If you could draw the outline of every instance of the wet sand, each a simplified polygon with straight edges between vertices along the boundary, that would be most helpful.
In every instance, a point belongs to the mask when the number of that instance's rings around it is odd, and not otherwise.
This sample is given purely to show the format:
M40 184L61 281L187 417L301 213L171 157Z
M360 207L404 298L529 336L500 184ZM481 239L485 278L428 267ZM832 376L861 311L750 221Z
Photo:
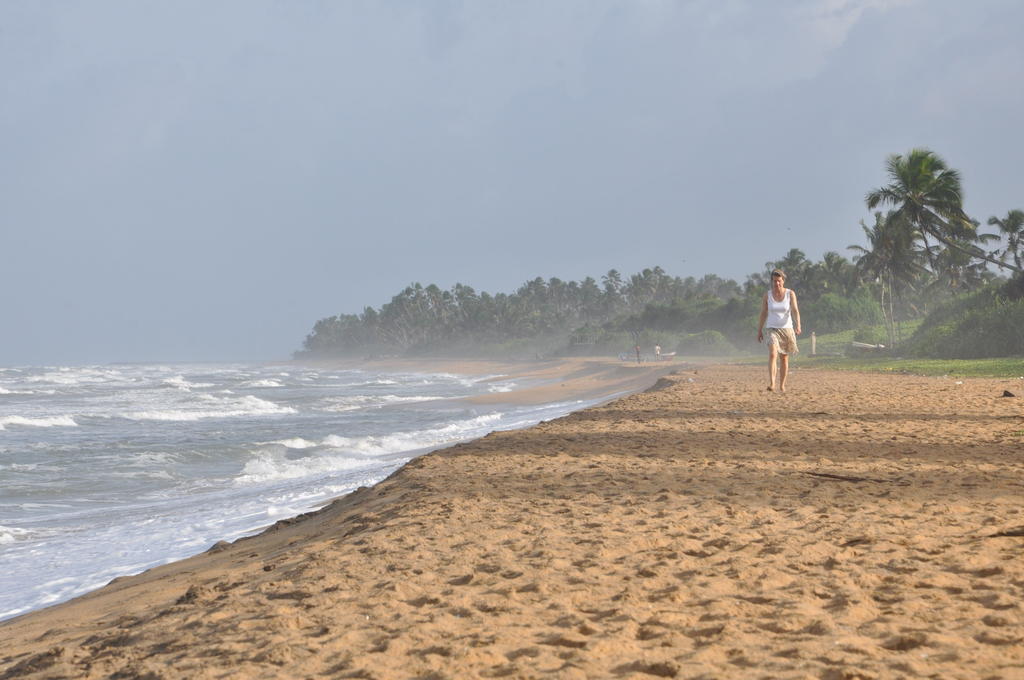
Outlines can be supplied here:
M786 395L766 393L761 366L685 369L645 391L521 431L497 433L416 459L375 487L359 491L314 514L280 523L263 534L110 585L85 597L0 624L0 677L249 678L597 678L1024 678L1024 397L1001 397L1004 389L1024 396L1024 381L934 378L797 370Z

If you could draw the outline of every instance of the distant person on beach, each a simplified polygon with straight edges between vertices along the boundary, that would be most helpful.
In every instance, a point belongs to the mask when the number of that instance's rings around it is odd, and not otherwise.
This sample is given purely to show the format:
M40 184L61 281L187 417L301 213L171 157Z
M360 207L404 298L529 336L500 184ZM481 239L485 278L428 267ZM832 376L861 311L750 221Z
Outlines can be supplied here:
M660 344L656 344L654 349L655 355L656 360L660 360L661 356L661 348Z
M795 292L785 287L785 273L779 269L774 269L771 274L771 288L764 296L759 320L757 339L760 344L764 339L767 330L769 356L769 381L768 391L786 391L789 356L799 353L796 336L801 333L801 325L799 309Z

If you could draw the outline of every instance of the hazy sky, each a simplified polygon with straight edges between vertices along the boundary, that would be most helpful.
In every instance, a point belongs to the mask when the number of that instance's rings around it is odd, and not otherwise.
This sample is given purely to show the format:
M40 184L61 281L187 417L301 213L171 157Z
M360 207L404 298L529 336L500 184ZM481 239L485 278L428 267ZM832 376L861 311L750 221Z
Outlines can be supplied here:
M1024 206L1024 3L1014 0L429 0L45 1L0 0L0 229L2 233L0 365L127 360L287 358L318 318L380 305L412 281L508 293L533 276L574 279L659 265L675 276L716 274L739 279L796 246L812 258L863 241L864 193L883 184L885 155L925 145L963 173L968 213L982 220Z

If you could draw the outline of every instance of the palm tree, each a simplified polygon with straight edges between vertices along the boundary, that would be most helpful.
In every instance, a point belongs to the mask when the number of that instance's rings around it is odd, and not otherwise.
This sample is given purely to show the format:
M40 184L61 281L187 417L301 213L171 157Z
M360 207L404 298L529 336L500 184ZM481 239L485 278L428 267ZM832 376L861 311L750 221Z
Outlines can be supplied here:
M1008 212L1005 218L1001 219L994 216L990 217L987 223L992 226L997 226L1000 232L1006 239L1006 246L1002 253L1001 259L1005 260L1007 256L1012 256L1014 263L1019 271L1024 265L1024 211L1017 209Z
M951 168L935 153L926 149L913 149L905 156L894 154L887 159L886 168L891 183L866 194L867 207L872 210L881 205L895 207L894 217L905 220L916 229L928 249L928 237L932 238L949 247L964 251L971 256L1020 272L1022 267L1010 265L990 256L968 242L976 240L976 230L962 207L962 186L959 172Z
M853 260L860 271L878 281L880 300L891 347L901 341L900 325L896 322L896 305L903 289L912 286L914 280L926 271L921 262L921 251L914 246L919 234L910 224L892 211L886 215L876 211L874 225L870 228L860 222L870 248L852 245L847 248L858 253Z
M966 293L975 290L989 282L994 276L985 263L972 257L961 249L947 248L936 249L933 258L935 263L934 272L936 276L931 287L934 290L944 290L952 294ZM999 238L992 235L983 235L992 238Z
M787 285L797 290L803 289L806 282L808 272L813 265L806 257L805 253L797 248L791 248L782 259L772 262L765 263L765 271L770 284L770 271L776 268L782 269L786 273Z
M807 271L810 287L823 293L833 292L849 296L858 285L856 268L844 257L834 251L829 251L824 253L821 261L810 266Z

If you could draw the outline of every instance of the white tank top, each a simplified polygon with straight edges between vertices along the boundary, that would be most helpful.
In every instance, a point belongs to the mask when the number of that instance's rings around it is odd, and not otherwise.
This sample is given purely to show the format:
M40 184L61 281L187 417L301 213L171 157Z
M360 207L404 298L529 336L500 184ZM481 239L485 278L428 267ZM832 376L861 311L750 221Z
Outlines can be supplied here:
M790 295L791 291L784 289L784 297L783 301L779 302L774 299L772 291L767 292L768 308L768 316L765 326L768 328L793 328L791 314Z

